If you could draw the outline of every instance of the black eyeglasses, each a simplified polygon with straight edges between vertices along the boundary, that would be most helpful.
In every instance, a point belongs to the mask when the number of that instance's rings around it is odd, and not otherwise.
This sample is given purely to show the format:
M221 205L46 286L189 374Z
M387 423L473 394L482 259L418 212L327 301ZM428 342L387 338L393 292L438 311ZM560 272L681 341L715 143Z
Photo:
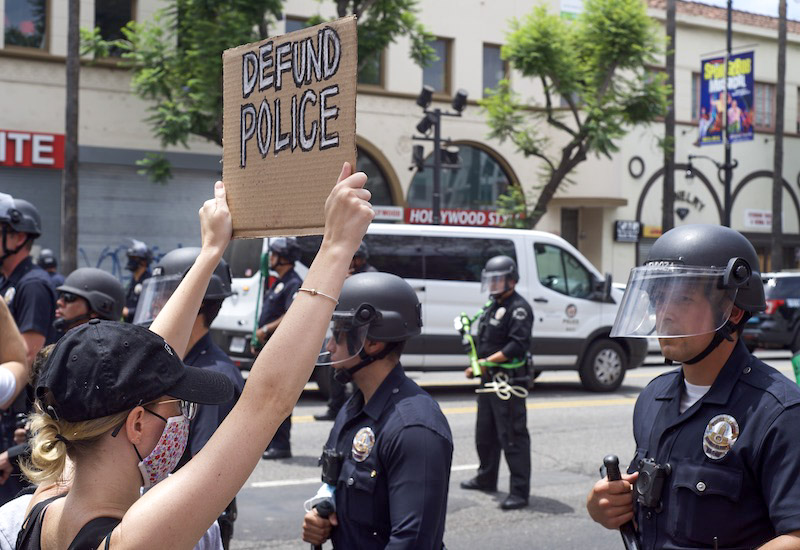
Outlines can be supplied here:
M60 293L59 294L59 299L63 300L67 304L75 302L79 297L78 295L68 292L62 292Z

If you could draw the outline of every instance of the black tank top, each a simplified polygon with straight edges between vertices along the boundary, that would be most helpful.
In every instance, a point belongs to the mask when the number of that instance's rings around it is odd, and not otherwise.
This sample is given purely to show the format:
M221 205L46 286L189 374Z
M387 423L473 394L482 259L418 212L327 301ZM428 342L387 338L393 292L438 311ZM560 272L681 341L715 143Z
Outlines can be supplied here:
M69 546L68 550L97 550L101 542L105 539L104 549L108 550L110 546L110 535L113 530L122 520L108 517L100 517L90 521L82 528ZM47 506L56 499L63 498L63 495L47 499L35 505L26 519L21 530L18 535L16 546L16 550L41 550L41 533L43 520Z

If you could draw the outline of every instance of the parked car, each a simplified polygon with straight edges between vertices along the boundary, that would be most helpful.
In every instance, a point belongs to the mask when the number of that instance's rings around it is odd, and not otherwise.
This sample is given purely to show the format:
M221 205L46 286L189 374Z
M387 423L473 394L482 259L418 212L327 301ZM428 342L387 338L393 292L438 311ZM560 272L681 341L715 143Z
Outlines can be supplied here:
M480 291L481 272L486 261L495 255L506 254L517 261L520 277L516 290L533 305L535 315L531 344L535 370L577 370L585 388L595 391L612 391L620 386L627 370L640 366L646 354L647 343L640 339L610 339L609 335L623 292L612 286L610 275L604 277L581 253L560 237L547 232L492 228L383 224L372 224L365 238L369 251L369 262L378 269L403 277L416 291L423 308L423 333L406 344L402 364L409 370L464 370L467 360L459 334L453 329L453 319L462 312L472 315L484 305L488 297ZM234 273L234 296L226 301L211 328L217 342L244 368L252 361L249 351L249 338L253 328L258 290L258 256L269 247L265 238L263 243L251 244L259 241L233 241L226 253ZM321 237L299 238L303 255L296 268L302 277L319 246ZM321 387L326 385L326 376L315 376Z
M741 337L750 351L758 347L771 348L791 349L800 345L800 272L762 273L766 302L766 310L751 317L748 321Z

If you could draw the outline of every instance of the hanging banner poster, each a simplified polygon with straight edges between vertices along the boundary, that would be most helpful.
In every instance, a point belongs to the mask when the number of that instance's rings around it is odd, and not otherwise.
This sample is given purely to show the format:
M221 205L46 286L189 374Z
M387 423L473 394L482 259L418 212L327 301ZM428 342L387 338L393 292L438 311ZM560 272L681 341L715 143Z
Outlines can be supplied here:
M223 176L232 217L234 238L322 234L324 225L324 204L346 160L356 167L356 107L357 43L356 18L352 16L227 50L223 54Z
M725 94L725 57L709 59L701 61L700 81L699 136L698 145L723 144L723 133L724 115L727 111L729 138L730 142L752 140L755 121L754 80L754 55L752 51L732 55L728 64L728 95Z

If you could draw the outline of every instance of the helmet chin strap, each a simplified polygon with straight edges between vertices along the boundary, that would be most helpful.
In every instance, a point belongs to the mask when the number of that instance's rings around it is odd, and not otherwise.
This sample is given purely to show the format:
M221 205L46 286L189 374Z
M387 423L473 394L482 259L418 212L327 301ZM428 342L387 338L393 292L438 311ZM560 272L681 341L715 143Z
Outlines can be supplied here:
M716 349L723 340L733 342L732 334L738 329L738 325L729 320L715 332L712 340L704 350L694 357L682 362L685 364L696 364L705 358Z
M53 327L57 330L63 332L74 327L79 322L92 319L91 312L68 319L62 318L55 319L53 323Z
M0 265L2 265L5 260L12 255L13 255L20 251L27 243L31 236L27 235L25 241L16 248L12 250L8 249L6 242L9 228L5 223L2 227L2 250L4 251L2 255L0 255Z
M370 355L365 352L363 348L360 351L358 357L362 360L351 368L336 369L334 373L334 379L338 382L343 385L351 382L355 373L376 361L382 359L394 350L397 345L397 342L391 342L386 345L382 351L374 355Z

